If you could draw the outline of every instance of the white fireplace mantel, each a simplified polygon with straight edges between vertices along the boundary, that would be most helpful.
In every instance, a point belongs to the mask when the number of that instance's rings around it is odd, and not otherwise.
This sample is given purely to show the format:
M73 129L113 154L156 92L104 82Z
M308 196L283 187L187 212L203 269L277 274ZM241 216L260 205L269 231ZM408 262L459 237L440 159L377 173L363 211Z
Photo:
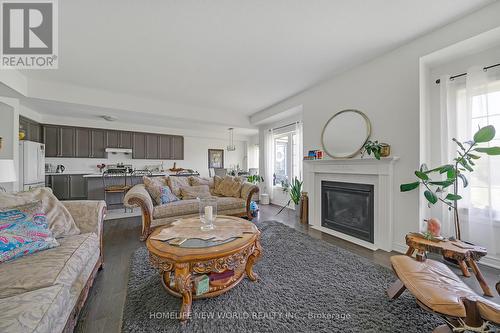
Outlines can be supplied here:
M313 228L373 250L381 249L387 251L392 251L393 229L393 166L399 157L389 157L378 160L371 158L304 160L304 190L308 192L309 198L309 224ZM321 226L321 181L336 181L374 185L374 240L373 244L328 228Z

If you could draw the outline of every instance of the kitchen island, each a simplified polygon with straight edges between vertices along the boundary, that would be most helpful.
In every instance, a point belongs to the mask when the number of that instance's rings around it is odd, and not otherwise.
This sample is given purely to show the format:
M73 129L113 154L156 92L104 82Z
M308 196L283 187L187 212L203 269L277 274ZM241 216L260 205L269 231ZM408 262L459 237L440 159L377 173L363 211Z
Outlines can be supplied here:
M104 184L103 175L98 173L91 174L87 174L83 175L87 185L87 196L88 200L104 200ZM108 193L106 197L106 204L108 205L108 209L114 209L123 208L123 194L119 193ZM134 185L143 183L142 175L134 176L131 174L126 174L127 185ZM152 177L172 176L183 177L195 175L200 175L197 173L181 174L177 174L165 172L153 172ZM115 181L125 184L124 176L112 176L117 178Z

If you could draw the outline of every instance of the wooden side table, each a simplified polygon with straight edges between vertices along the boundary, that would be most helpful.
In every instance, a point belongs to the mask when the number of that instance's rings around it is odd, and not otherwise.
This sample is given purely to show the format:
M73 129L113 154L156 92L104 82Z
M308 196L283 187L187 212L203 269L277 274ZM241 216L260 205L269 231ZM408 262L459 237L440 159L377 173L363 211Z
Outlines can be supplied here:
M410 233L405 237L408 248L406 255L411 256L417 251L417 260L425 260L427 252L436 253L441 255L446 258L456 260L464 276L471 277L468 267L470 267L474 273L483 291L484 295L493 297L493 293L487 284L477 264L480 259L487 254L486 249L482 247L468 244L460 241L451 241L447 240L441 241L434 241L423 238L416 234Z

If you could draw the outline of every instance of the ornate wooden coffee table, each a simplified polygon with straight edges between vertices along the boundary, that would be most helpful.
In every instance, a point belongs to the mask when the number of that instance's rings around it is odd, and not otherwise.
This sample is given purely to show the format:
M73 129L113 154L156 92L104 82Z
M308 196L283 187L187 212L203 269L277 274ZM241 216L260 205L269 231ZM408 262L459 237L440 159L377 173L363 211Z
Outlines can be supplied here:
M426 252L431 252L441 254L443 257L455 260L461 269L462 273L465 277L470 277L468 266L472 269L484 293L484 295L492 297L493 295L482 274L477 264L480 259L487 254L486 248L457 241L451 241L447 240L443 241L434 241L423 238L415 234L410 233L406 235L406 244L408 245L408 249L405 255L412 256L415 251L419 254L417 259L421 260L425 260L426 256Z
M151 264L161 271L163 285L167 292L177 297L182 297L182 304L180 314L180 320L185 320L190 317L192 300L217 296L236 286L246 274L250 280L255 281L258 277L253 271L253 266L257 259L261 256L260 233L254 224L246 220L235 217L225 216L218 216L215 229L212 233L217 233L218 229L222 232L226 224L231 227L238 226L245 231L240 237L217 241L197 239L188 239L179 246L169 245L168 241L163 241L151 239L169 226L162 226L155 229L146 241ZM203 274L227 277L221 279L210 281L208 292L197 296L193 280ZM179 226L185 221L192 225L196 220L201 225L198 218L188 218L180 221Z

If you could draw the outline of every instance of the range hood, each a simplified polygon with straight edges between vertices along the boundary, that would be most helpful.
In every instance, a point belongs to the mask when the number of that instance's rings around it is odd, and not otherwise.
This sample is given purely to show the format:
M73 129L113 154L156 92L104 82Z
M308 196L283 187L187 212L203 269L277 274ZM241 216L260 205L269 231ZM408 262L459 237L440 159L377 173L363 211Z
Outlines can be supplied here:
M105 152L110 153L117 154L115 153L132 154L132 149L124 148L105 148Z

